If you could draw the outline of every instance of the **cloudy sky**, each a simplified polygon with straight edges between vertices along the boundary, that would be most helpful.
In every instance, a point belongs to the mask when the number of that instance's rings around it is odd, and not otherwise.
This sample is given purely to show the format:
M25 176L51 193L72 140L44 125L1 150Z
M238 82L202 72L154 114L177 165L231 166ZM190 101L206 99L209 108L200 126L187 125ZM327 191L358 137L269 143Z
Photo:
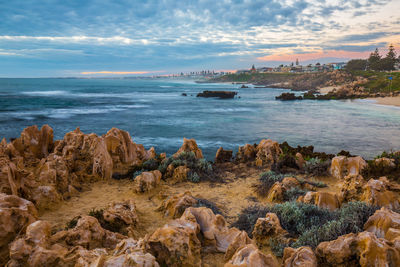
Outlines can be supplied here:
M127 1L123 0L0 0L0 77L87 76L120 74L126 76L132 74L160 74L207 69L224 70L247 68L252 64L259 66L273 66L281 63L295 61L297 57L303 63L365 57L376 47L385 48L390 42L400 49L400 0L211 0L186 1L168 0Z

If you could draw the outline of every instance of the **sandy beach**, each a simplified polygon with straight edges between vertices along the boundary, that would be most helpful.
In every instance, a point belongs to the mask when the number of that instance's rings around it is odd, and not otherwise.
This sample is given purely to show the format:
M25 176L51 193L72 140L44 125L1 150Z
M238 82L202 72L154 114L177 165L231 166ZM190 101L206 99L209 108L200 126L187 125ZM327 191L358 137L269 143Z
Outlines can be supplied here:
M368 98L368 99L376 101L377 104L385 105L400 106L400 96L397 96L393 97L386 97L372 98Z

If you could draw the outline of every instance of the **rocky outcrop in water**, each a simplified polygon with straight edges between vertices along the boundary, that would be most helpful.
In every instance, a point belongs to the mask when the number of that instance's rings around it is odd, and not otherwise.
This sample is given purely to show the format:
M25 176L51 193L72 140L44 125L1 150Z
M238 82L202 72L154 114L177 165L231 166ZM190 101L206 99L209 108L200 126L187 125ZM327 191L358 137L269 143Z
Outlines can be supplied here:
M197 97L201 97L210 98L210 97L224 99L230 99L235 97L236 94L237 96L237 92L231 91L210 91L206 90L201 93L199 93L198 92Z

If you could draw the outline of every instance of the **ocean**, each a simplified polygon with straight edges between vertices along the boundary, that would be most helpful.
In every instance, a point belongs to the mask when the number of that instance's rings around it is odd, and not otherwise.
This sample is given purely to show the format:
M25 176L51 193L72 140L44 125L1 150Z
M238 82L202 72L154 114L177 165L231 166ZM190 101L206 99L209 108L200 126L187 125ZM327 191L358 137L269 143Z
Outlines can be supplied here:
M292 146L314 145L316 151L336 153L343 149L370 159L385 150L400 150L400 108L378 105L368 100L322 101L305 100L301 101L276 101L275 96L288 91L284 89L262 88L239 88L241 85L225 84L198 84L193 81L187 81L167 79L160 80L136 79L0 79L0 138L16 138L26 126L49 124L54 130L55 138L60 139L68 132L78 127L85 133L105 134L110 128L115 127L128 131L136 143L141 143L147 148L154 146L157 152L175 153L181 145L184 137L195 139L207 158L212 161L216 151L220 147L237 151L238 147L247 143L253 144L267 138L281 142L286 141ZM208 98L197 98L196 94L204 90L236 90L240 98L225 100ZM184 92L189 96L181 96Z

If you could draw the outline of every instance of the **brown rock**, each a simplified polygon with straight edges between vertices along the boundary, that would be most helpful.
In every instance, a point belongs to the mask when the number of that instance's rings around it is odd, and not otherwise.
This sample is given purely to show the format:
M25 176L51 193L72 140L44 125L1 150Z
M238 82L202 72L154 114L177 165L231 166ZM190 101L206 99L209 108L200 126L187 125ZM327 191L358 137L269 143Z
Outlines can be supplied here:
M280 266L278 262L275 257L270 254L266 255L260 252L256 246L252 244L249 244L239 249L238 249L229 262L228 262L223 266L228 267L232 267L236 266L245 267L251 267L255 266L260 267L276 267Z
M240 162L246 162L253 161L256 157L257 151L255 146L253 145L247 144L239 148L236 156L236 160Z
M268 193L267 198L267 202L282 202L284 198L284 192L285 190L281 182L276 182L271 188Z
M280 159L279 158L279 157L282 152L278 142L269 139L267 140L263 139L257 146L256 163L257 166L271 166Z
M187 191L187 192L171 196L164 200L161 205L156 210L164 212L164 216L166 217L179 218L184 212L186 208L194 206L198 203L198 200L192 196L190 192Z
M158 229L148 238L147 243L149 247L148 251L155 256L159 264L169 266L201 266L201 257L200 252L201 248L201 244L197 237L200 229L194 218L190 221L181 219L177 219L169 223Z
M287 241L288 232L281 227L279 219L275 213L267 213L265 218L258 218L254 227L252 234L254 239L258 245L268 245L268 241L272 238L275 238L280 240L283 242Z
M183 140L183 144L179 149L173 156L174 157L176 157L183 152L192 152L194 153L196 158L199 159L203 158L203 156L202 152L200 148L198 148L196 141L193 139L188 139L184 138Z
M193 217L200 227L200 231L204 238L204 242L203 246L207 247L210 251L226 252L229 246L234 240L241 232L241 231L236 228L228 228L225 221L224 217L218 214L216 216L211 209L203 207L196 208L192 207L188 207L185 211L180 219L187 220L192 220Z
M321 208L325 208L331 210L331 211L335 210L340 207L340 202L338 197L336 193L328 192L307 192L302 201L302 202L316 205Z
M361 195L361 200L369 204L377 206L386 207L392 209L396 209L400 207L398 198L397 198L396 194L388 190L388 185L389 183L386 177L382 177L378 180L370 179L366 185L364 185L364 192L362 196Z
M296 164L301 171L303 169L306 162L303 157L301 153L297 152L295 156L296 162Z
M364 159L359 156L355 157L337 156L332 159L331 163L330 172L332 176L338 179L341 179L348 175L352 175L355 176L361 174L361 172L367 165L367 164Z
M179 166L174 169L171 179L166 180L171 184L175 184L183 182L186 182L190 171L190 169L185 166Z
M24 232L27 226L37 220L38 215L35 207L30 201L11 195L7 195L0 192L0 265L4 264L7 261L9 252L8 253L8 249L9 243L11 243L17 235Z
M156 170L154 171L148 172L144 172L135 178L134 183L134 191L137 193L142 193L150 191L158 186L160 183L162 175L160 171Z
M392 241L400 235L400 214L396 212L390 210L384 207L380 208L382 209L376 211L367 221L364 226L364 230L370 232L374 233L378 238L384 238L390 241Z
M243 231L239 233L241 234L236 235L235 239L230 243L225 253L225 254L224 258L225 262L229 261L238 249L245 246L249 244L254 244L253 240L249 238L246 232L244 231Z
M132 199L121 202L114 202L110 204L106 208L103 213L104 220L114 225L121 224L125 226L122 230L125 234L129 233L133 234L133 231L139 220L138 219L137 210L133 199Z
M320 263L324 266L339 266L343 267L348 266L357 266L357 257L355 257L357 246L357 234L351 233L346 235L342 236L335 240L327 242L321 242L317 247L315 251Z
M283 261L283 267L316 267L318 266L317 261L317 259L313 251L310 247L303 247L305 246L295 249L290 247L286 247L284 250Z
M215 158L215 163L231 162L230 161L232 160L232 156L233 152L232 150L225 150L221 147L217 150Z
M363 189L364 185L366 182L361 175L349 175L344 178L344 179L339 196L340 202L358 201L363 193Z

